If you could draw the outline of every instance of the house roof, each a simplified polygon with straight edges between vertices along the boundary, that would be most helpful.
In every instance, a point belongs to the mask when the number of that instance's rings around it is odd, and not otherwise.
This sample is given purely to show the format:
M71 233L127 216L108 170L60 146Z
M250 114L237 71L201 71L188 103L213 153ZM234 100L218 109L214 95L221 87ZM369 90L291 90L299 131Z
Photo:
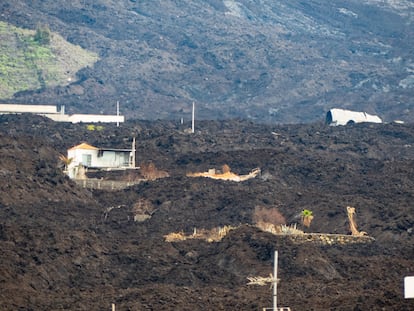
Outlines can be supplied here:
M67 150L72 150L81 149L86 150L84 149L89 150L99 150L99 148L92 146L86 143L82 143L80 144L75 146Z
M107 148L99 148L99 150L103 151L107 151L122 152L130 152L134 150L130 149L123 149Z
M68 151L77 150L95 150L106 151L125 152L130 152L133 150L131 149L123 149L105 148L98 148L93 146L86 143L82 143L80 144L75 146L68 149Z

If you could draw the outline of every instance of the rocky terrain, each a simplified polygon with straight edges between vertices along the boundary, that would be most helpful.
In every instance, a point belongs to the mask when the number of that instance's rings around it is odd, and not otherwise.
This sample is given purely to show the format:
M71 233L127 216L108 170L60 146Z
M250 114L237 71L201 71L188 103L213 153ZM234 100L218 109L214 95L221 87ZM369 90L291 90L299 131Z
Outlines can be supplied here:
M414 301L403 298L403 277L414 274L413 260L414 128L413 124L366 124L332 127L317 122L305 125L266 125L240 120L199 122L193 135L186 130L190 125L166 121L130 121L119 126L106 125L100 130L90 130L86 125L57 123L41 117L2 115L0 119L0 249L0 304L2 310L109 310L113 302L118 310L260 310L273 304L270 286L248 285L248 277L268 277L273 270L273 251L279 251L279 271L278 300L280 306L288 306L295 310L412 310ZM120 191L82 189L63 174L59 156L72 146L84 141L99 147L128 148L133 135L137 138L137 159L139 163L153 163L156 168L168 172L170 177L143 182ZM297 243L288 237L265 232L256 226L258 219L296 224L307 233L350 234L345 207L356 207L358 228L376 240L370 243L342 244L321 244L310 241ZM244 175L257 166L262 170L260 176L240 183L203 178L186 177L186 173L218 168L227 163L233 172ZM224 226L233 227L220 241L212 242L200 239L167 242L165 236L171 233L191 234ZM299 214L305 209L312 210L314 218L309 228L301 227ZM263 218L260 211L268 211Z
M4 0L0 4L0 20L19 27L35 29L38 24L48 25L50 29L72 43L99 55L99 62L78 72L70 84L17 92L10 98L3 98L4 102L23 103L64 104L68 113L115 113L117 100L121 103L121 111L128 117L142 119L188 119L191 114L191 102L197 102L197 114L200 119L225 119L238 117L255 121L277 123L306 123L319 121L329 109L337 107L377 114L387 121L398 120L411 121L413 117L414 64L412 56L414 8L412 1L400 0L341 1L253 0L129 1L98 0L94 1L38 1ZM25 81L19 81L20 90Z

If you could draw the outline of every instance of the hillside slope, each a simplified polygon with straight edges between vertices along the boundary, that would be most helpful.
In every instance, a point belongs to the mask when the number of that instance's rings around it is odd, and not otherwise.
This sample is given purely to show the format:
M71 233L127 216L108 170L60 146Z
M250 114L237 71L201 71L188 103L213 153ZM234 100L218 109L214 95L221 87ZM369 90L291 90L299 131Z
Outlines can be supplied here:
M4 176L0 191L0 300L3 310L29 309L42 310L102 310L114 304L121 310L258 310L272 304L270 286L247 285L248 277L257 276L267 277L272 271L274 249L279 251L279 305L289 306L294 310L411 310L411 301L403 299L401 286L404 276L413 275L413 195L414 127L410 125L358 125L332 128L321 124L272 126L239 121L219 122L201 122L193 135L185 131L187 126L172 122L133 121L120 126L108 125L99 131L89 131L85 125L55 123L39 116L0 116L0 174ZM59 155L81 140L96 146L126 148L132 136L137 136L137 158L139 163L152 162L157 168L170 172L170 177L142 183L126 189L112 192L82 189L63 176L57 160ZM255 220L264 208L279 214L290 224L299 223L302 209L313 210L314 220L306 232L349 234L349 228L345 210L346 205L354 206L359 227L376 240L367 244L338 244L296 243L287 237L279 237L257 229ZM235 173L244 174L258 166L262 172L259 177L240 183L185 177L186 173L221 167L226 162ZM166 243L165 235L174 232L189 234L226 225L234 227L219 243L193 239ZM150 216L135 222L137 213Z
M18 102L62 102L69 112L99 112L114 113L116 100L121 102L121 110L128 116L143 119L172 119L189 118L192 101L197 102L197 116L202 119L248 118L252 120L285 123L311 122L322 119L326 111L333 107L362 110L379 115L388 121L396 119L413 120L414 63L412 58L414 7L411 1L325 1L321 0L307 1L234 0L182 1L119 1L99 0L94 2L40 1L32 2L5 0L0 5L0 19L17 26L34 29L38 22L46 24L69 41L99 54L101 61L78 73L77 79L70 86L50 88L37 92L15 94L11 100Z
M98 59L97 55L84 50L78 46L73 45L67 42L59 35L50 31L46 26L36 25L36 31L19 28L0 21L0 99L9 99L16 93L23 91L34 90L41 90L58 86L66 86L75 80L76 73L81 69L88 66L92 66Z

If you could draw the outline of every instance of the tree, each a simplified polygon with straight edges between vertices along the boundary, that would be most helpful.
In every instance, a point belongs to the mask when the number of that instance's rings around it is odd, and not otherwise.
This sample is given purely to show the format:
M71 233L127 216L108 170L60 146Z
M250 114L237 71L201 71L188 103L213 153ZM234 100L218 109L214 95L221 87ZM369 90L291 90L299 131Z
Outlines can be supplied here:
M51 41L51 33L50 29L48 25L44 25L38 24L36 28L36 32L34 36L34 40L40 44L43 45L49 45Z
M72 162L74 160L73 158L69 158L63 155L60 155L59 158L61 162L64 166L64 170L67 171L68 167Z
M313 217L313 212L307 209L304 209L301 213L301 218L303 226L307 227L309 228L314 216Z

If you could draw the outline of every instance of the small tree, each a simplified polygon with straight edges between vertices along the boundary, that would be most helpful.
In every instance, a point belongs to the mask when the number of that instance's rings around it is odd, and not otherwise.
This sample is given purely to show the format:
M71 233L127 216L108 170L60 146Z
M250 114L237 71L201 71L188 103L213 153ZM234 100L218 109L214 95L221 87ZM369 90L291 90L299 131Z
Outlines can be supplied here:
M50 29L48 25L44 25L38 24L36 28L36 32L34 36L34 40L40 44L43 45L49 45L51 41L51 33Z
M301 213L301 218L303 226L309 228L314 216L313 217L313 212L307 209L304 209Z
M64 166L64 171L67 171L68 167L73 161L74 160L73 158L69 158L63 155L61 155L60 154L59 159Z

